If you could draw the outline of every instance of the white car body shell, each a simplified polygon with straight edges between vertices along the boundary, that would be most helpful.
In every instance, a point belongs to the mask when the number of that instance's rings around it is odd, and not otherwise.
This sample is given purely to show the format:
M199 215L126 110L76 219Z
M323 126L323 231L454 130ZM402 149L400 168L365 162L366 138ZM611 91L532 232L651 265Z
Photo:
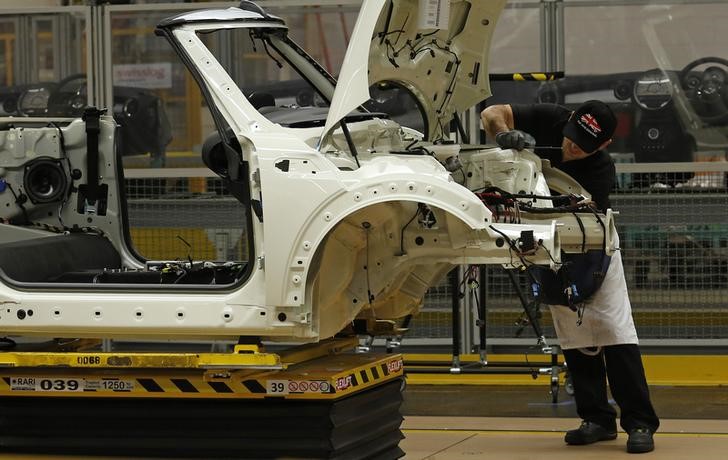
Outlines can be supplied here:
M323 128L289 128L268 120L250 102L199 37L201 32L230 28L249 28L286 31L283 21L243 9L210 10L183 14L161 26L198 79L209 101L228 126L241 150L241 161L247 164L249 196L262 203L263 219L252 217L247 232L253 232L249 276L240 283L215 289L149 289L144 286L87 286L21 285L6 280L0 284L0 332L10 335L144 339L228 339L246 335L284 341L314 341L333 336L357 318L391 321L419 311L426 291L441 280L455 264L502 264L516 267L522 263L502 237L517 241L524 231L532 231L539 249L527 256L529 264L555 265L561 251L576 252L586 249L614 249L614 226L611 213L605 215L606 232L595 222L587 222L584 235L569 216L546 216L517 223L500 223L472 190L491 184L510 191L546 195L550 189L586 194L572 179L551 169L532 153L473 145L459 155L469 180L458 184L436 155L401 154L413 133L388 119L372 118L346 124L357 146L358 158L336 147L345 143L340 121L367 99L371 79L395 80L398 69L379 62L370 68L370 44L377 43L373 56L381 56L383 44L372 38L383 23L385 0L365 0L335 90L324 75L312 76L323 95L331 99L331 109ZM452 2L453 21L461 27L475 11L478 24L487 26L480 52L466 48L468 69L478 60L480 77L454 76L453 89L442 89L434 79L421 78L416 67L402 66L402 84L416 95L453 90L446 108L424 99L422 104L428 114L428 140L444 139L443 128L452 115L488 96L487 51L491 32L505 1L479 0L466 12L463 2ZM124 247L118 204L109 203L114 215L97 223L121 254L126 268L142 266ZM112 121L102 118L101 155L113 150L108 144L113 135ZM460 146L427 145L442 156L461 151ZM445 30L436 33L451 41L448 53L457 52L458 39ZM111 187L118 186L111 167L99 171ZM66 140L79 135L81 127L63 127ZM62 210L65 222L79 217L69 210ZM303 56L288 55L289 62L305 64ZM399 7L416 8L418 2L401 0ZM464 41L473 41L473 31L465 29ZM20 319L19 310L34 312ZM396 21L404 9L393 10Z

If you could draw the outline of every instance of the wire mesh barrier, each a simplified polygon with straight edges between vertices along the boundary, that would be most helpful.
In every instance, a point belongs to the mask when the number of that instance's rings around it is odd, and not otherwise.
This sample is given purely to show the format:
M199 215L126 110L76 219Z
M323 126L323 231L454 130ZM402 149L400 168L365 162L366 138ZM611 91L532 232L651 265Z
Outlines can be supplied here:
M146 259L155 260L185 260L191 258L195 260L236 261L248 260L248 242L245 230L246 224L246 208L236 199L227 195L220 180L208 177L196 178L171 178L134 178L126 180L130 232L132 244L138 253Z
M668 168L662 173L629 172L647 168L619 165L618 189L611 195L612 207L620 213L616 219L625 273L636 325L641 339L680 340L719 340L728 336L728 225L728 194L726 190L726 164L712 164L708 171L684 172L685 166ZM485 267L486 336L490 339L510 339L520 337L535 337L531 328L523 323L523 309L510 280L502 267ZM449 301L442 298L448 287L446 283L429 293L421 314L412 321L410 335L414 337L447 337L449 330L443 323L451 324ZM541 323L547 338L555 338L548 307L542 307ZM521 289L528 293L531 288L522 276Z
M624 267L636 325L641 339L658 339L666 342L683 339L712 341L728 337L728 192L726 188L726 171L716 171L674 174L670 176L619 169L619 186L611 196L612 207L620 213L616 218ZM138 175L126 180L132 243L141 255L150 259L247 260L248 252L245 230L246 208L225 192L221 182L215 178L151 178ZM536 338L531 328L524 320L523 309L512 284L503 267L488 266L479 281L484 283L486 312L485 320L487 340ZM474 283L462 283L456 294L446 279L441 284L429 290L420 314L413 319L405 339L449 339L452 335L452 295L458 295L464 299L473 294ZM547 307L542 307L541 322L547 339L555 337ZM465 315L476 315L474 304L463 301ZM529 295L531 288L525 277L520 277L521 288Z
M660 174L626 173L633 183L641 182L639 186L620 190L612 196L613 206L621 212L617 219L626 276L638 330L643 338L676 339L723 339L728 331L728 213L725 164L712 171L698 171L693 173L669 172Z

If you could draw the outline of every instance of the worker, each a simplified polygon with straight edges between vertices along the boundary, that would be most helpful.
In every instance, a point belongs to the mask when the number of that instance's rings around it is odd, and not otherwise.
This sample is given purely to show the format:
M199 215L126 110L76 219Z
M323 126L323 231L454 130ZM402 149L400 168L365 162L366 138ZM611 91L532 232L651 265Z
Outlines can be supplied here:
M653 435L660 425L652 404L642 362L619 250L612 256L598 289L575 311L563 305L550 305L552 319L572 379L577 412L582 419L580 427L566 433L565 442L570 445L584 445L617 438L616 411L608 402L607 379L613 397L620 409L620 425L628 433L627 452L642 453L654 450ZM582 104L574 111L555 104L493 105L482 111L481 120L487 135L503 148L520 150L530 146L539 157L550 160L552 166L570 175L590 193L597 208L603 212L610 207L609 196L616 179L614 162L604 149L610 144L618 121L609 106L593 99Z

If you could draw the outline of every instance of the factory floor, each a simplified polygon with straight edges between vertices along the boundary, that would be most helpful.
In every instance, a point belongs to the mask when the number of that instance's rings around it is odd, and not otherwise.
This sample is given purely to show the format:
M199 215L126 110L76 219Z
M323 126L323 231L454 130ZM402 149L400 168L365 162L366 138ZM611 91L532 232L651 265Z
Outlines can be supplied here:
M620 432L616 440L602 442L586 446L567 446L563 441L564 432L579 425L572 398L564 394L557 403L553 404L546 385L417 385L407 385L404 396L402 431L405 437L400 443L407 460L578 460L607 460L635 457L625 451L626 433ZM728 451L728 387L684 387L652 386L651 391L654 405L661 418L661 427L655 437L656 450L635 458L667 460L724 460ZM0 454L2 460L100 459L93 456L68 456ZM111 460L129 459L131 457L102 457Z
M408 460L502 459L506 460L531 459L545 460L592 459L610 459L632 456L625 451L626 433L620 432L617 440L602 442L586 446L568 446L563 442L564 431L578 427L579 421L572 398L562 392L557 403L552 404L547 382L542 386L532 384L521 386L489 385L409 385L405 391L403 432L406 437L400 444ZM665 460L689 459L712 460L725 459L728 451L728 387L716 386L651 386L651 392L654 406L661 419L661 428L655 436L656 450L641 457Z
M399 445L406 453L406 460L450 460L473 459L506 460L567 460L571 459L588 460L610 460L635 456L626 452L627 435L621 432L616 440L601 442L585 446L568 446L563 441L563 431L579 426L576 418L474 417L431 417L414 416L405 418L403 431L406 437ZM655 436L655 451L637 457L664 460L725 460L728 449L728 422L721 420L663 419L661 429Z
M401 412L404 416L402 431L405 437L400 444L407 460L458 460L462 459L545 460L592 459L607 460L632 456L625 451L627 435L621 431L616 440L585 446L567 446L563 440L564 432L580 425L572 397L565 390L563 373L556 403L552 402L548 375L478 375L419 374L408 373ZM728 355L680 356L643 356L654 407L661 418L661 427L655 436L656 450L638 457L665 460L689 459L714 460L728 459ZM101 457L0 454L0 460L97 459ZM493 357L492 362L518 360L518 356ZM544 366L533 358L528 361L536 367ZM405 355L405 364L414 357ZM428 359L432 356L419 356L413 358ZM125 457L103 457L117 460ZM445 363L447 357L439 356Z

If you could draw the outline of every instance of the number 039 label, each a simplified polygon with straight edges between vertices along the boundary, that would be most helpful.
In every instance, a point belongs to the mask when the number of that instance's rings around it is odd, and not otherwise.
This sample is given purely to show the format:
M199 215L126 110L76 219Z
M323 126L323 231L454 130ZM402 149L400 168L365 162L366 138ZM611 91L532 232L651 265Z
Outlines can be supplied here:
M134 381L130 380L112 378L104 379L67 378L45 377L14 377L10 379L10 387L12 391L58 392L81 392L85 391L100 392L129 392L135 389Z
M75 392L84 390L84 379L65 378L23 377L16 378L11 378L10 384L12 391L50 391Z

